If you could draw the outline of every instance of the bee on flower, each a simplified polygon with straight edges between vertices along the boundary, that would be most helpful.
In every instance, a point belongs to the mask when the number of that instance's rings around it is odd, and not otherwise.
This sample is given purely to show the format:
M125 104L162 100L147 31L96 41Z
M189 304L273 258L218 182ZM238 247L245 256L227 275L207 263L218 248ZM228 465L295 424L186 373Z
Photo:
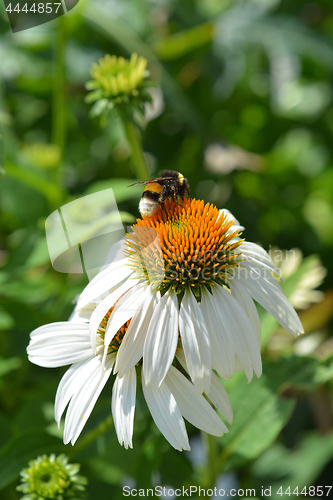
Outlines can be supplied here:
M137 376L140 375L143 392L154 421L171 445L179 450L190 449L183 417L197 427L213 435L221 435L228 430L215 410L231 422L232 412L228 397L219 377L228 380L236 371L243 370L248 380L261 375L260 322L254 300L272 314L287 331L296 336L303 332L301 322L276 279L278 272L269 256L261 247L242 238L241 233L244 229L231 213L195 198L166 199L150 216L142 215L125 239L118 244L111 256L120 253L121 258L111 263L88 284L78 299L74 315L70 321L43 326L32 332L28 351L29 359L37 365L51 367L72 364L60 382L56 396L55 415L58 423L67 405L64 435L64 443L76 441L111 373L116 375L112 393L112 412L119 442L126 447L132 446Z

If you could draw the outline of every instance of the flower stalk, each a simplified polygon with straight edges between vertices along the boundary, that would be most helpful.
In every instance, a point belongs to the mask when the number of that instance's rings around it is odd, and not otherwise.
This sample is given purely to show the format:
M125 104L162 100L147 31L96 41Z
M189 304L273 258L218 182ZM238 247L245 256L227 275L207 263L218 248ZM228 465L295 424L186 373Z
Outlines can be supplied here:
M144 180L149 178L149 173L145 159L143 153L142 145L139 136L137 128L134 122L125 116L121 116L123 124L126 137L131 148L133 165L137 178Z
M65 59L66 37L66 23L65 16L60 16L58 20L58 29L56 33L55 46L54 84L53 91L53 111L52 134L53 143L59 148L60 156L60 160L63 158L65 145L66 127L66 107L65 86L66 76ZM59 167L57 173L57 181L58 185L61 185L62 177Z
M144 157L135 119L135 114L144 115L146 102L151 102L151 96L147 89L152 86L152 82L145 80L150 73L146 70L147 60L133 53L129 60L119 57L107 55L99 60L99 64L94 64L91 69L91 75L93 79L87 82L86 87L90 92L86 98L86 102L90 103L94 103L91 112L91 116L100 116L102 125L106 125L109 113L115 110L122 121L126 137L131 148L133 165L135 171L138 178L145 179L149 177L149 173L147 167Z

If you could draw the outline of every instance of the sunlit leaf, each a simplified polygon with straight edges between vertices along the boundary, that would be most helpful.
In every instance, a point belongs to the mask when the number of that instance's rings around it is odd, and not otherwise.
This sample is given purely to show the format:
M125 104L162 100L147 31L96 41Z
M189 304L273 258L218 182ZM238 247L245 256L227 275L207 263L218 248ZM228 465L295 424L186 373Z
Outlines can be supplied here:
M255 378L248 385L244 375L234 386L231 379L232 388L229 395L234 414L234 421L230 428L229 433L224 435L220 440L223 449L221 457L221 463L228 459L237 462L255 458L272 444L288 420L295 405L295 401L285 399L280 396L281 391L288 388L311 389L317 385L316 373L321 364L314 358L303 358L291 357L277 362L264 363L263 374L259 379Z
M294 402L281 399L280 396L267 385L267 380L264 374L262 378L253 380L249 386L244 377L240 383L234 388L230 394L230 399L234 414L234 420L228 434L225 434L220 440L223 450L221 456L221 463L230 463L252 459L258 456L274 442L279 433L286 423L294 407Z
M212 23L208 22L198 26L175 34L169 37L167 37L155 43L154 50L157 55L163 59L176 59L199 47L211 42L214 34L214 27Z

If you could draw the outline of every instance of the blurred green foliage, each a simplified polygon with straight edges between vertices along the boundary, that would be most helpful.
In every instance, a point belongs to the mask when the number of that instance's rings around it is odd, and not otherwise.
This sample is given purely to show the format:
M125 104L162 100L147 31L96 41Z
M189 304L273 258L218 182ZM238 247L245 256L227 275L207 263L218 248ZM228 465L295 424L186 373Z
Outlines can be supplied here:
M126 188L135 180L130 151L121 120L115 116L101 129L98 118L90 118L85 86L91 66L107 53L128 58L133 51L148 59L148 68L157 87L152 91L154 106L147 109L145 122L140 121L146 161L152 177L161 169L179 170L188 178L193 195L221 207L226 206L246 228L245 237L268 248L272 245L288 249L298 246L306 257L318 253L327 271L324 300L301 312L307 337L295 342L277 328L276 322L261 310L264 341L264 375L247 386L241 374L227 383L235 416L229 434L218 440L219 470L233 470L238 487L264 487L319 485L330 484L333 459L332 363L333 207L333 120L332 89L333 59L333 8L331 0L233 0L83 0L65 16L37 28L12 34L2 2L0 6L0 336L0 471L1 499L20 498L15 489L20 469L39 454L64 452L82 463L82 474L89 476L89 498L122 498L121 487L129 477L136 478L138 487L149 487L153 481L175 487L201 483L203 466L172 449L153 425L144 401L139 401L136 412L134 450L122 450L112 429L85 449L64 447L53 421L52 407L56 388L63 370L47 370L28 364L25 351L30 331L42 324L69 318L74 298L88 281L84 275L57 273L50 265L43 224L50 213L71 200L112 187L125 224L136 215L141 188ZM109 414L111 392L104 391L84 431L90 430ZM311 260L304 260L302 269L286 280L286 294L290 296L306 271Z

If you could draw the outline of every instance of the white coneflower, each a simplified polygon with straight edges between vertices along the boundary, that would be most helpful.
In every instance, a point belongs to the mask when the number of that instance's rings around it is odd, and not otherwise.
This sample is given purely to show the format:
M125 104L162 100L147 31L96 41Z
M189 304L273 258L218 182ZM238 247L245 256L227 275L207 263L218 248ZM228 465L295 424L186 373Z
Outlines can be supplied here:
M31 333L31 339L27 350L30 361L42 367L57 367L71 364L58 386L55 402L55 417L58 425L67 406L64 431L64 442L74 444L79 436L102 390L108 381L115 363L119 349L133 321L128 321L121 326L107 348L107 353L103 360L105 335L107 327L115 312L113 307L105 314L100 323L94 321L97 313L106 307L105 299L96 304L88 304L85 310L85 316L95 306L95 317L91 316L89 322L81 315L75 315L69 322L60 322L42 326ZM112 396L112 413L118 440L125 448L132 447L132 441L136 394L137 375L141 372L142 386L145 398L155 423L172 446L179 450L190 450L185 424L183 417L200 429L214 435L220 436L229 431L204 396L197 397L192 383L186 376L186 364L183 360L185 375L174 366L170 366L168 371L157 391L153 391L151 385L146 383L141 360L137 365L129 369L121 378L117 376L113 385ZM218 377L213 373L210 391L206 395L219 412L231 423L232 419L232 412L228 396ZM177 356L183 361L181 349L179 347Z
M142 358L145 383L156 392L163 382L174 359L179 338L184 352L188 372L198 395L210 392L212 368L224 379L231 377L235 370L243 369L250 382L254 370L258 377L261 373L260 338L260 322L253 298L267 310L294 336L304 331L297 315L274 276L277 271L268 254L259 246L241 239L240 232L243 228L227 210L219 211L216 207L194 199L166 200L164 212L160 207L151 217L140 218L125 242L122 259L111 264L90 282L78 300L77 311L104 294L103 307L92 312L92 325L99 324L107 308L111 307L118 301L105 331L105 356L109 345L118 329L131 318L131 323L117 354L115 369L121 379Z
M314 290L321 285L328 271L323 266L318 256L311 256L307 261L306 270L302 275L296 287L290 297L291 304L298 309L306 309L313 303L321 302L324 298L325 294L319 290ZM292 249L288 251L274 248L269 251L273 261L280 270L281 276L286 279L295 274L299 269L302 263L304 262L301 250L297 248Z
M227 210L219 211L216 207L194 199L177 200L166 200L164 211L160 207L152 216L139 219L126 240L116 245L114 253L119 260L113 262L90 282L80 296L71 321L43 326L32 332L28 353L31 361L42 366L51 367L72 364L61 381L57 392L55 413L58 423L68 403L63 441L74 443L82 430L102 389L113 371L117 375L113 388L112 410L118 439L126 448L132 446L137 371L141 369L141 380L144 394L154 421L169 442L178 450L189 448L183 416L199 428L214 435L222 435L227 429L211 406L209 400L230 422L232 418L231 407L224 389L214 371L227 380L237 370L244 370L250 382L254 370L258 377L261 373L260 338L260 321L253 299L260 303L294 336L303 331L299 318L275 278L277 271L267 253L259 246L240 239L240 232L243 228ZM180 372L175 365L177 358L182 367Z

